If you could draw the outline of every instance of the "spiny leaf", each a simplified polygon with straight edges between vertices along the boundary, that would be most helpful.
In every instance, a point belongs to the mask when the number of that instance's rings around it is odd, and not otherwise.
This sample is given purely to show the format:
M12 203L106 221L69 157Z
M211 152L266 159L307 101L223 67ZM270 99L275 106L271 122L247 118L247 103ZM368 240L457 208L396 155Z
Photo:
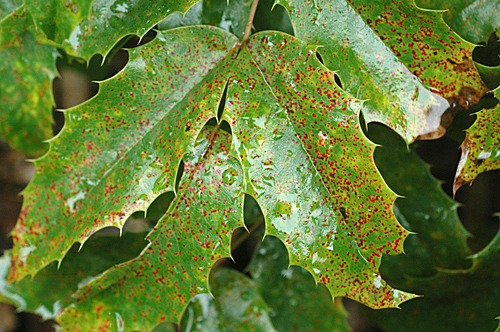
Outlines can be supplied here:
M481 42L486 42L491 33L500 28L500 2L497 0L447 0L443 1L421 0L415 0L416 4L421 7L438 10L447 10L443 13L443 17L453 30L465 39L473 43L477 44Z
M98 53L105 56L109 53L114 45L123 37L133 34L143 37L149 30L169 15L177 11L184 13L188 9L198 0L165 0L152 2L148 0L129 0L111 4L106 0L93 0L92 14L85 19L73 29L70 35L66 35L62 40L56 40L65 46L65 50L70 54L81 57L87 60L93 55Z
M59 267L55 262L46 267L33 279L28 277L16 284L6 284L5 280L10 266L10 255L6 253L0 258L0 298L15 305L19 311L27 311L39 313L45 319L53 318L66 306L75 300L71 296L80 286L96 277L101 273L117 264L136 257L146 245L145 233L126 233L122 237L98 235L91 238L81 250L75 244Z
M24 207L14 233L13 267L9 276L10 280L19 280L55 260L60 260L75 241L83 242L98 229L107 226L122 227L128 216L137 210L145 210L154 198L164 192L173 190L178 165L183 154L189 151L204 123L217 114L217 107L223 91L229 58L237 39L221 30L213 28L185 28L158 35L154 42L130 51L130 61L125 69L113 79L101 83L99 94L88 103L66 112L66 125L62 132L51 144L51 153L35 161L36 175L25 191Z
M227 3L226 1L214 0L203 0L195 4L187 11L185 15L179 12L174 13L158 24L158 30L167 30L182 26L199 25L206 25L217 26L230 32L239 38L242 38L246 24L246 21L249 15L252 2L244 0L232 0Z
M33 16L36 26L41 29L47 38L59 44L61 44L64 39L68 38L75 27L90 14L91 7L93 0L68 0L64 1L50 0L24 0L25 7Z
M58 54L56 48L39 33L35 28L31 14L20 7L0 22L0 76L0 124L0 138L6 141L14 148L31 157L39 156L47 151L48 145L41 142L52 137L52 110L53 104L51 90L52 80L57 74L55 63Z
M239 64L230 78L228 89L228 104L224 117L231 124L233 132L233 154L241 160L245 171L246 191L254 196L261 207L266 220L266 233L280 238L286 245L290 255L290 263L304 267L313 274L316 280L325 284L334 296L341 295L348 296L375 307L395 306L410 297L384 285L377 271L382 253L397 253L402 251L402 240L407 234L394 218L392 211L394 196L385 185L373 164L372 153L374 147L363 135L357 121L361 103L337 87L334 82L333 73L322 66L314 56L314 48L295 38L281 33L270 32L254 35L239 55Z
M461 147L462 153L456 174L453 189L455 193L464 183L472 182L481 172L500 168L500 138L498 134L500 131L500 107L498 104L493 109L485 109L477 113L477 120L467 131L467 136ZM493 91L495 98L500 99L500 87Z
M238 161L228 155L229 149L228 135L216 129L207 129L202 132L194 153L187 154L185 170L176 199L152 232L148 237L151 243L137 259L112 269L80 290L77 295L82 300L70 306L58 319L66 331L88 331L108 328L129 331L138 329L146 332L162 321L178 321L183 310L194 295L208 291L208 272L217 259L229 256L231 235L235 228L243 226L243 175Z
M366 100L363 110L367 122L378 121L386 124L395 130L409 143L418 136L432 133L432 138L443 135L447 124L441 122L441 117L448 107L468 108L477 103L486 90L472 62L473 45L466 42L448 28L438 12L419 10L412 2L387 0L382 1L324 0L306 1L306 7L303 0L278 0L289 10L296 36L311 44L320 45L319 51L327 67L338 72L345 90L357 98Z
M475 63L477 69L483 80L485 84L489 89L493 90L499 87L500 85L500 66L496 66L492 67L491 66L487 66L477 63Z

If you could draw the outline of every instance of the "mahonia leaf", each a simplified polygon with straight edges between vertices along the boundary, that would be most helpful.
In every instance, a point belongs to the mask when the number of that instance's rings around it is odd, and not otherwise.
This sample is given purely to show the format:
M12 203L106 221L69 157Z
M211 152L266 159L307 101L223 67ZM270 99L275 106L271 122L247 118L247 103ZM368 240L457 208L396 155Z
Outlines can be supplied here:
M229 256L231 235L235 228L243 226L243 173L239 162L233 157L229 156L229 135L209 127L201 133L194 153L187 153L185 160L185 172L180 184L177 196L168 211L147 238L152 242L137 259L109 270L103 275L78 291L77 296L82 300L73 304L59 316L59 322L66 331L87 331L108 328L115 330L148 330L163 321L177 321L190 300L194 295L208 291L208 272L218 258Z
M0 71L2 79L0 81L0 124L0 138L6 141L14 148L31 157L39 156L48 150L48 144L41 142L52 137L52 110L53 104L51 91L52 81L57 75L55 61L58 55L56 48L37 31L30 14L20 7L0 22Z
M498 104L493 109L484 109L477 113L477 118L475 122L467 131L467 135L461 147L462 153L456 174L453 189L455 193L464 183L472 182L481 172L483 172L500 168L500 137L498 134L500 131L500 107ZM497 99L500 100L500 87L492 92Z
M143 37L149 30L169 15L177 11L184 12L199 0L165 0L152 2L148 0L134 0L122 1L110 4L108 0L93 0L92 14L83 20L79 25L75 26L70 35L65 36L63 40L58 40L58 42L64 45L66 51L73 55L81 57L87 60L93 55L98 53L106 56L112 49L115 44L123 37L133 34Z
M154 42L130 51L130 61L124 70L112 79L101 83L99 94L88 103L66 112L66 125L60 135L52 142L49 154L35 161L36 169L35 177L25 190L24 206L14 232L13 265L9 276L10 280L19 280L55 260L60 260L75 241L83 242L98 229L107 226L122 227L127 218L136 210L145 210L152 200L164 192L173 190L178 165L183 154L191 149L198 133L208 119L215 117L227 75L225 71L231 62L229 57L238 39L216 28L185 28L158 35Z
M117 264L136 257L146 245L145 233L125 233L122 237L114 236L99 235L93 236L79 252L77 244L73 246L59 267L55 262L46 267L32 279L28 277L15 284L9 284L5 283L10 264L10 255L6 252L0 259L0 299L16 306L19 311L28 311L38 313L45 319L53 318L66 306L75 300L70 296L82 285L96 277L107 269Z
M266 232L283 240L290 254L290 264L302 266L312 273L316 280L325 284L334 296L348 296L375 307L397 306L401 302L411 297L385 285L378 274L378 267L382 253L398 253L402 251L403 239L407 233L397 222L391 212L395 196L386 186L373 164L372 153L374 145L365 138L358 124L361 102L335 86L333 73L320 64L314 55L316 47L308 45L293 37L280 33L271 32L254 35L239 55L239 64L229 79L227 106L224 117L231 125L233 132L232 153L241 160L245 171L246 191L254 196L261 207L266 220Z
M41 29L47 38L59 44L61 44L64 39L69 37L74 28L84 19L90 14L91 7L93 0L68 0L64 1L50 0L24 0L25 7L33 16L36 26Z
M473 43L477 44L481 42L486 42L491 33L500 28L500 2L497 0L447 0L443 1L423 0L416 0L415 2L419 7L438 10L444 10L443 17L453 30L465 39Z
M443 135L447 125L446 116L442 124L441 117L448 107L469 108L476 104L487 89L483 84L474 66L472 59L473 45L466 42L448 28L442 19L440 12L420 10L411 2L347 0L318 0L304 7L303 0L277 0L289 10L296 36L311 44L321 45L320 53L327 67L338 72L344 89L357 98L367 100L364 105L363 113L367 122L377 121L386 124L395 130L409 143L420 135L434 138Z
M179 12L174 13L158 24L158 30L164 30L171 29L182 26L197 25L206 25L217 26L230 32L239 38L242 38L246 24L246 21L249 15L252 2L244 0L232 0L228 2L217 0L202 0L194 5L187 11L185 15Z

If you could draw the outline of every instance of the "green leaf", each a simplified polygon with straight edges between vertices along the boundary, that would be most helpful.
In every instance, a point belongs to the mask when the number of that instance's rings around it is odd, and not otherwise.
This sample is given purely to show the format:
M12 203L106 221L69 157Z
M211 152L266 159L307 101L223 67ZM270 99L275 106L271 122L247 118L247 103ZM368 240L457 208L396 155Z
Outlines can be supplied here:
M68 38L75 27L83 20L89 16L93 0L69 0L65 1L49 0L24 0L25 7L33 16L36 26L41 29L47 38L59 44L61 44L64 39Z
M5 281L10 264L10 255L4 254L0 259L0 299L14 304L19 311L28 311L38 313L45 319L55 318L61 309L75 300L71 296L80 286L96 277L101 273L117 264L137 256L147 243L143 240L146 234L136 233L125 233L122 237L101 235L92 237L80 251L78 244L73 246L59 266L54 262L41 271L32 279L28 277L15 284L6 284Z
M381 270L384 277L392 286L406 289L411 288L406 282L406 276L423 278L435 275L439 270L464 269L470 268L471 261L465 258L471 255L466 241L469 235L461 223L457 212L459 205L447 196L441 189L441 183L432 176L428 165L424 163L416 153L413 145L409 150L405 143L396 134L380 124L369 124L368 136L375 142L382 145L375 150L375 161L387 184L397 193L403 196L397 199L394 206L395 214L398 220L405 228L415 233L410 235L405 242L405 255L385 256L382 261ZM418 292L416 288L412 291Z
M106 0L94 0L91 14L72 30L71 33L56 41L64 45L65 50L70 54L89 60L94 54L100 54L106 56L117 42L124 37L133 34L143 37L149 30L169 15L177 11L184 13L198 0L165 0L152 2L148 0L142 0L136 1L129 0L111 4Z
M357 98L365 100L363 112L367 122L382 122L396 131L409 143L420 135L435 133L433 137L444 135L445 127L440 127L441 117L448 107L471 108L487 90L483 84L474 66L472 59L473 45L466 42L448 28L438 12L420 10L409 1L402 2L358 0L314 1L314 5L304 6L303 0L278 0L289 10L294 29L295 35L310 44L321 45L319 51L327 67L338 72L345 90Z
M421 0L415 0L416 3L419 7L438 10L447 10L443 13L443 17L453 30L466 40L476 44L487 41L491 33L495 31L499 31L500 25L500 2L497 0L447 0L443 1Z
M36 169L35 177L25 190L24 207L13 235L16 245L13 250L14 263L10 275L10 280L19 280L55 260L60 260L75 241L82 243L98 229L108 226L122 227L127 218L135 211L145 210L156 197L165 192L174 190L177 169L182 156L193 148L196 137L206 121L215 116L225 83L230 58L238 39L222 30L214 28L185 28L158 35L154 42L130 51L130 61L125 69L112 79L101 83L99 94L88 103L66 112L66 125L58 137L51 142L51 153L35 161Z
M477 117L476 121L467 131L467 135L461 147L462 153L456 174L453 188L454 192L464 184L473 181L479 174L483 172L500 168L500 138L498 134L500 131L500 106L497 104L493 109L485 109L477 113ZM500 100L500 87L492 92L497 99Z
M2 20L11 13L17 9L23 4L23 0L1 0L0 3L0 21Z
M402 251L402 239L408 234L397 222L392 214L393 194L386 186L373 164L372 156L374 145L365 138L358 124L361 102L337 87L332 72L323 67L314 56L315 48L293 37L277 32L263 32L253 36L239 55L239 64L229 79L227 107L223 116L230 124L233 132L232 153L241 160L245 172L246 192L253 195L261 207L266 220L266 234L274 235L284 242L290 254L290 264L305 267L318 282L324 283L333 295L348 296L374 307L396 306L412 296L387 287L380 279L378 267L382 253L397 253Z
M0 138L6 141L14 148L31 157L39 156L47 151L48 144L41 142L52 137L52 111L53 103L51 91L53 78L57 75L55 61L58 56L57 50L36 30L31 15L21 7L0 22L0 71L2 78L0 82L0 98L1 102L0 111Z
M184 15L178 12L174 13L158 24L159 30L164 30L171 29L182 26L201 25L206 25L217 26L226 30L241 39L243 35L252 2L244 0L233 0L228 2L217 0L202 0L191 7Z
M236 271L223 268L215 268L210 277L210 288L215 299L209 294L200 294L194 298L186 309L181 324L181 331L198 331L209 332L251 330L263 320L269 327L263 331L273 331L272 325L279 331L349 331L346 319L346 313L342 307L341 298L337 298L334 303L330 294L324 286L316 283L309 272L302 268L295 266L288 267L287 251L281 241L273 236L267 236L260 245L249 269L252 279Z
M341 297L332 302L332 297L324 285L316 283L309 272L297 266L289 266L288 257L286 249L279 239L273 236L267 236L259 247L249 267L249 271L262 296L271 309L271 320L278 331L349 331L346 319L347 314L342 307Z
M477 69L483 80L485 84L489 89L493 90L499 87L500 85L500 66L493 67L489 66L486 66L479 63L475 63Z
M208 274L215 261L222 257L229 257L231 236L234 229L243 226L243 177L241 166L229 153L228 135L215 128L208 127L200 136L194 153L187 153L185 160L185 172L176 198L165 215L147 238L152 242L139 257L132 261L109 270L103 275L78 291L77 296L82 300L73 304L59 316L59 322L66 331L86 331L110 328L114 330L140 330L147 331L163 321L178 321L183 310L194 295L208 291Z

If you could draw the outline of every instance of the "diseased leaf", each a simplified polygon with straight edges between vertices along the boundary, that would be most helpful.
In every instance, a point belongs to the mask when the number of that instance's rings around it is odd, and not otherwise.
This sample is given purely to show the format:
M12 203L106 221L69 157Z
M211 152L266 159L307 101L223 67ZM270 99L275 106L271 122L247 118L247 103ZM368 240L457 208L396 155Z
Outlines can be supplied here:
M108 0L94 0L91 15L74 28L71 33L62 39L57 41L64 45L66 51L71 54L89 60L92 55L99 54L106 56L120 39L126 36L133 34L143 37L149 30L169 15L177 11L184 13L198 0L165 0L152 2L147 0L130 0L110 3Z
M50 0L24 0L25 7L33 16L36 26L41 29L48 39L60 44L68 37L76 26L90 14L91 7L93 0L68 0L64 1Z
M5 283L10 263L10 255L6 254L0 258L0 299L11 303L16 306L19 311L28 311L40 314L44 320L53 318L66 306L75 300L70 296L82 285L96 277L101 273L117 264L136 257L146 245L145 233L125 233L122 237L101 235L92 237L79 252L79 246L75 244L65 257L60 266L54 262L41 271L32 279L28 277L18 283L10 284Z
M134 211L146 209L153 199L162 193L173 190L178 165L182 156L191 149L200 130L210 118L215 117L227 75L227 71L237 38L219 29L206 27L177 29L164 34L159 33L154 42L130 51L130 60L125 69L112 79L101 83L99 94L89 102L66 112L66 126L58 137L52 141L50 154L36 161L36 175L24 192L24 207L14 233L13 266L9 276L10 280L19 280L55 260L60 260L75 241L82 243L96 231L106 226L122 227L125 221Z
M267 236L260 245L249 267L249 271L257 287L271 310L271 320L278 331L325 331L346 332L350 330L346 320L347 313L343 309L341 298L337 298L332 303L332 296L324 286L316 283L309 272L302 268L288 265L288 255L286 249L279 239L273 236Z
M165 215L147 238L152 242L137 259L109 270L102 276L81 289L77 295L81 300L71 305L58 319L65 331L89 331L103 329L126 331L140 330L147 331L162 321L178 321L182 312L192 297L208 291L208 274L215 261L222 257L229 257L231 236L234 229L243 226L243 175L239 162L229 155L229 135L209 127L200 136L194 153L188 153L185 159L185 170L176 198Z
M404 2L388 0L374 2L370 1L337 0L333 1L320 0L312 2L300 0L278 0L289 10L296 36L310 44L322 46L319 51L327 67L338 72L344 89L355 97L366 101L363 106L363 112L367 122L375 121L384 123L395 130L409 143L420 135L438 137L445 133L447 122L441 122L441 117L448 107L468 108L476 104L487 89L481 81L472 61L473 45L466 42L448 28L438 12L420 10L409 1Z
M467 131L467 135L461 147L462 153L456 174L453 189L455 193L463 184L471 182L482 172L493 170L500 168L500 138L498 134L500 131L500 106L497 104L493 109L485 109L477 113L477 117L476 121ZM493 91L495 97L500 100L500 87Z
M20 7L0 22L0 77L0 124L0 138L6 141L14 148L31 157L39 156L47 151L48 144L42 142L52 137L52 111L53 103L51 91L52 81L57 74L55 63L58 54L56 48L49 43L36 29L30 14Z
M414 1L419 7L438 10L444 10L443 17L453 30L465 39L473 43L478 44L481 42L486 42L491 33L495 31L499 31L500 25L500 1L496 0L447 0L443 1L421 0Z
M324 283L334 295L348 296L374 307L395 306L411 297L384 285L378 273L378 267L382 253L399 253L402 248L402 239L408 234L397 222L392 213L393 195L383 182L373 164L372 153L374 146L364 136L357 123L361 102L338 88L334 82L333 73L322 66L314 56L315 47L308 45L293 37L278 32L267 32L254 35L239 55L239 64L230 78L227 98L228 104L223 117L231 124L233 135L233 154L241 160L245 172L246 192L252 194L260 205L266 220L266 233L280 238L286 245L290 255L290 264L302 266L310 272L318 282Z

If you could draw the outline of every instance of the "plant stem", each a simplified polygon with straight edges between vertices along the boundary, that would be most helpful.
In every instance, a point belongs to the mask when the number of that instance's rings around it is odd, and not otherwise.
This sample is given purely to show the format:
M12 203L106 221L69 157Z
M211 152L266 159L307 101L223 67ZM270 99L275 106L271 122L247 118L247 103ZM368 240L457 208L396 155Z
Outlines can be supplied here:
M259 0L254 0L251 7L249 16L246 27L245 28L244 34L241 40L241 44L244 44L249 37L251 32L251 29L256 10Z

